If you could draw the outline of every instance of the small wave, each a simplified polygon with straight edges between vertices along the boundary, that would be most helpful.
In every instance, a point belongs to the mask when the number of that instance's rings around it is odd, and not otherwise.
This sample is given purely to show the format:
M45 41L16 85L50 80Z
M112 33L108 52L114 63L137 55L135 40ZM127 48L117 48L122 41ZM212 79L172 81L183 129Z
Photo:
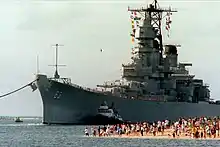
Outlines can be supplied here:
M27 118L23 117L22 119L27 120L41 120L43 118Z
M46 124L38 123L27 123L29 124L25 124L23 125L32 126L41 126L42 124L42 126Z
M23 120L42 120L42 117L19 117ZM11 117L5 116L7 117L3 116L0 116L0 120L13 120L17 117Z
M12 123L14 124L0 124L0 126L16 126L14 127L19 126L41 126L42 124L42 126L46 124L38 123L22 123L16 124Z

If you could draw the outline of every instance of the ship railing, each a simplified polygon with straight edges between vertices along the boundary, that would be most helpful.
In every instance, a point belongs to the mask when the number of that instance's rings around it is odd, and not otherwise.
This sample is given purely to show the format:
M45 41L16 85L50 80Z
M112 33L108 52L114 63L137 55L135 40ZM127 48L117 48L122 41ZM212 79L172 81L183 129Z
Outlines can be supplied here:
M74 84L71 84L73 87L85 90L85 91L98 93L102 93L104 92L95 88L90 88L78 85Z
M62 83L67 84L71 84L71 79L69 78L48 78L51 80Z
M129 62L127 63L123 63L122 66L125 67L123 66L127 67L125 66L131 66L135 64Z
M174 74L188 74L188 71L187 70L183 70L172 68L170 68L170 71L174 72Z
M133 65L131 66L124 66L123 69L124 67L124 71L129 70L134 70L135 68Z
M125 70L128 69L135 69L134 64L126 64L128 65L124 64L122 66Z
M82 89L89 92L100 93L104 94L105 95L117 96L119 97L133 99L137 99L151 101L165 101L164 96L161 97L161 96L152 95L147 97L134 97L130 96L130 97L120 95L112 93L112 92L104 90L105 89L100 89L102 90L95 88L90 88L82 86L72 83L69 80L68 84L76 88ZM63 82L69 78L62 78L62 81L60 77L60 80L59 80L52 78L49 79L54 80L58 82Z
M111 92L103 89L94 88L90 88L81 86L74 84L72 84L70 85L76 88L82 89L86 91L97 93L101 93L105 95L115 95Z
M164 102L166 102L166 100L164 96L157 96L153 95L155 96L141 97L137 97L129 96L131 97L126 96L122 96L125 97L123 98L136 100L139 99L137 100L151 101Z
M58 78L60 79L53 78L49 78L50 80L54 80L54 81L62 83L67 84L76 88L82 89L86 91L99 93L103 93L103 91L96 89L86 87L82 86L72 83L70 78Z
M97 89L91 88L80 86L76 84L72 84L74 83L70 84L74 87L82 89L86 91L97 93L98 93L111 96L115 96L123 98L137 99L141 100L150 101L155 101L162 102L166 101L164 96L151 95L147 97L130 97L124 96L117 94L115 94L109 91L107 91L103 89L100 89L102 90L95 88Z
M159 97L154 95L147 97L129 97L118 94L115 94L109 91L103 90L103 89L101 90L95 89L84 87L82 87L78 85L74 84L74 86L78 88L82 88L83 90L91 92L98 93L106 95L120 97L120 98L133 99L135 100L136 99L148 101L153 101L164 102L166 101L164 97Z

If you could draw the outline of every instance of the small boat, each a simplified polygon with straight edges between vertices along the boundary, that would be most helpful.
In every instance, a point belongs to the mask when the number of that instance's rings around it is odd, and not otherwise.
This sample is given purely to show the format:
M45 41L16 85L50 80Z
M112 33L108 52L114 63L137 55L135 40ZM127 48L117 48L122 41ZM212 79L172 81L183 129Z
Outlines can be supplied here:
M15 120L15 122L22 122L24 121L19 118L21 117L16 117Z
M98 115L100 115L106 117L110 119L118 120L119 121L123 121L122 117L120 116L116 110L114 110L114 108L107 107L109 106L107 104L103 104L99 107L98 111Z
M112 105L113 106L108 106L108 105L105 100L104 103L103 103L97 108L97 112L96 115L93 115L87 116L83 118L83 122L86 122L87 124L94 125L105 125L116 124L120 124L126 122L122 119L121 115L119 115L118 111L115 109L114 104L113 102Z

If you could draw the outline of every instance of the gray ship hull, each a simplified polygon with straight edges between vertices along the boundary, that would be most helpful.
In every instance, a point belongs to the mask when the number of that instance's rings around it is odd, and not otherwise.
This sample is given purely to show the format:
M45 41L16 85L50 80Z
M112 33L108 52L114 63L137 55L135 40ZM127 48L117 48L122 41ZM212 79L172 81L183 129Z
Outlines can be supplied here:
M145 121L151 121L162 120L166 119L175 120L181 117L209 116L218 116L220 113L220 105L205 103L198 103L176 102L163 102L149 101L128 99L106 95L102 93L98 93L86 90L79 87L73 86L50 80L44 75L38 75L37 85L41 95L43 103L43 123L48 124L95 124L94 120L98 120L94 117L97 116L97 110L105 100L110 106L113 102L115 107L120 115L124 121L136 122Z

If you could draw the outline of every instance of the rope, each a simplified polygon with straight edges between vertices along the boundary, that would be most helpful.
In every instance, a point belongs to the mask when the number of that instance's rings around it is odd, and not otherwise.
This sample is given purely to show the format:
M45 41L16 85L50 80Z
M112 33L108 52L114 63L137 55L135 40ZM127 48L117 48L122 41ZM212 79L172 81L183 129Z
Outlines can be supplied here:
M33 83L39 79L35 79L35 80L26 85L23 86L15 90L0 96L0 98L2 98L9 95L21 90L27 87L27 86L31 86L32 84Z

